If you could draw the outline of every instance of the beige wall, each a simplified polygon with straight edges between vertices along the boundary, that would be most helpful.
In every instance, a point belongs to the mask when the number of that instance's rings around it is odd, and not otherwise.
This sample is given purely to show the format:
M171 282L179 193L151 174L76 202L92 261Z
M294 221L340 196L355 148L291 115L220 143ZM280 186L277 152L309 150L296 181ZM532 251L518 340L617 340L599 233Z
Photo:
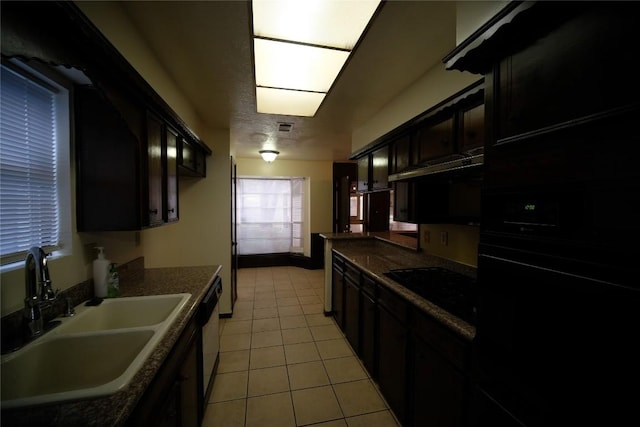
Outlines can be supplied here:
M477 267L477 261L479 237L479 227L453 224L422 224L419 226L420 242L420 246L425 253L438 256L472 266ZM446 243L441 242L441 233L446 233Z
M495 1L461 1L456 3L456 44L458 45L468 37L496 14L505 6L509 3L509 0L499 0Z

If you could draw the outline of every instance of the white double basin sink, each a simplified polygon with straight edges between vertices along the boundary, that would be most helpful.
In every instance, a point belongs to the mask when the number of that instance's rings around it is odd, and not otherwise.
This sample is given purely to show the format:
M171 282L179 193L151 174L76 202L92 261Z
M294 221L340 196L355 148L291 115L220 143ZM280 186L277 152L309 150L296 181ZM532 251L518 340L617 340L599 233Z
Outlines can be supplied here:
M62 322L59 326L15 352L2 357L0 368L1 382L1 407L5 409L56 403L111 395L126 387L151 354L189 300L191 293L105 299L99 306L78 305L75 316L57 318Z

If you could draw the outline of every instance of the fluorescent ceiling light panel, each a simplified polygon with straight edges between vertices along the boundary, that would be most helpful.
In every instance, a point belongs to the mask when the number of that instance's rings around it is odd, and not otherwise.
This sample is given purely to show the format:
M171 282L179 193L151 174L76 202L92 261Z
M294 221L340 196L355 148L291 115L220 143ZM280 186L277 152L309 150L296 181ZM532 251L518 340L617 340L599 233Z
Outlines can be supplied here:
M253 0L252 5L254 37L254 52L257 104L258 113L310 116L314 115L339 74L382 0Z
M326 95L325 93L308 92L278 89L259 87L256 88L257 108L258 113L278 114L298 116L313 117Z
M254 34L260 37L288 40L324 46L328 46L350 50L354 47L380 3L380 0L254 0L252 5Z
M258 39L254 39L254 48L257 86L323 92L327 92L349 56L349 52L331 49L327 49L277 41Z

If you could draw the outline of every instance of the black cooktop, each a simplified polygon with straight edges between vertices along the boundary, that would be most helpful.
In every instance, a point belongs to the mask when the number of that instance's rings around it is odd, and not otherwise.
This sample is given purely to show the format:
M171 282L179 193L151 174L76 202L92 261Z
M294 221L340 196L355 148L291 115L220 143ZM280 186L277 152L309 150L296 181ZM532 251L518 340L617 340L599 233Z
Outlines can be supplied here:
M445 310L471 324L475 326L475 280L468 276L440 267L426 267L422 268L395 269L383 274Z

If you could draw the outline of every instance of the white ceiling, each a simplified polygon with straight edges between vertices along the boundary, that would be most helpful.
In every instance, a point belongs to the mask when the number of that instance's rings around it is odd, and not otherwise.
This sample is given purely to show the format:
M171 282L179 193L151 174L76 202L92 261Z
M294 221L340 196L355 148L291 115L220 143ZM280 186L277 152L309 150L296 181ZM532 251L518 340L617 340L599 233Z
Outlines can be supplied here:
M435 65L441 66L443 57L455 47L455 2L419 0L410 1L390 0L384 2L314 118L307 118L256 113L256 106L252 54L250 2L238 0L227 1L210 0L206 1L124 1L123 7L175 83L191 102L203 122L214 128L228 128L237 157L259 157L258 149L275 148L281 152L280 159L312 160L347 160L351 152L351 131L361 126L399 93ZM294 123L291 133L277 132L277 122Z

